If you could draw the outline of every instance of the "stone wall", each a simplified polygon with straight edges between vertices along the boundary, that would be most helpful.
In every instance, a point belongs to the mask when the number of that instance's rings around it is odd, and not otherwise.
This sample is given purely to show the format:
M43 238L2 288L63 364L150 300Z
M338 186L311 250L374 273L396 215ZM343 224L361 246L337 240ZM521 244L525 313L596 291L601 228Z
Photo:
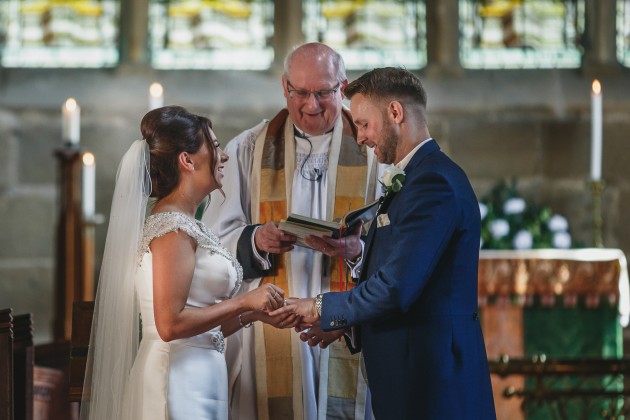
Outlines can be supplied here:
M95 154L97 183L96 212L107 216L118 162L130 143L139 136L139 121L146 111L148 85L157 80L164 84L166 104L177 104L212 118L222 145L240 131L275 113L284 102L278 72L156 71L141 67L122 67L110 70L22 70L0 69L0 307L12 306L17 313L34 312L36 342L48 342L52 336L55 225L58 218L57 163L53 153L61 144L61 105L67 97L75 97L81 106L81 146ZM552 206L555 211L568 217L574 238L586 245L592 245L591 198L588 185L590 142L590 86L593 76L586 77L578 70L498 71L468 71L444 74L436 70L420 74L429 94L429 124L431 132L441 145L468 173L479 197L483 196L502 178L516 177L520 191L526 198ZM603 177L606 182L603 204L605 246L630 251L630 228L622 220L630 205L630 136L630 71L623 69L615 75L599 76L603 84L604 120ZM99 266L106 232L106 223L96 229L96 261Z

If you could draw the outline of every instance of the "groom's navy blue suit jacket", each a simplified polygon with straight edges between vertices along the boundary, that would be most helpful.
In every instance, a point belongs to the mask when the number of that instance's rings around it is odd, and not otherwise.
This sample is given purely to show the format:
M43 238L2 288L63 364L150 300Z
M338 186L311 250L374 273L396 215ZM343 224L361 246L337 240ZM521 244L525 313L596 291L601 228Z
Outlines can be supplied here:
M464 172L442 152L435 141L431 139L418 150L405 169L406 178L400 191L385 199L376 220L372 222L365 245L363 269L357 285L347 292L325 294L323 298L321 324L325 330L356 326L365 363L374 413L377 419L495 419L495 413L486 353L477 310L477 282L480 239L480 217L477 199Z

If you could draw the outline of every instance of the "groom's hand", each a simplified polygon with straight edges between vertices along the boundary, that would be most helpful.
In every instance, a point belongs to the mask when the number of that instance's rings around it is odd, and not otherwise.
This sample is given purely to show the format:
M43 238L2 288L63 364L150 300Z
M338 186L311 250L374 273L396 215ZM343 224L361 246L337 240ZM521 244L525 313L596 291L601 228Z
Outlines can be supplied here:
M344 334L346 330L335 330L326 332L321 329L319 321L318 321L310 328L303 331L299 327L295 327L297 332L301 332L299 337L303 342L307 342L310 347L318 346L323 349L328 347L332 343L340 339Z
M282 314L294 314L302 318L299 324L307 325L311 325L319 320L319 315L315 307L314 300L313 298L306 298L302 299L296 298L287 298L285 301L285 305L269 313L270 316L276 316Z
M319 237L312 235L305 236L305 242L315 250L317 250L330 257L335 258L341 256L345 259L350 261L355 260L359 257L362 251L362 247L360 239L363 225L362 222L356 225L351 233L339 239L334 239L327 237Z

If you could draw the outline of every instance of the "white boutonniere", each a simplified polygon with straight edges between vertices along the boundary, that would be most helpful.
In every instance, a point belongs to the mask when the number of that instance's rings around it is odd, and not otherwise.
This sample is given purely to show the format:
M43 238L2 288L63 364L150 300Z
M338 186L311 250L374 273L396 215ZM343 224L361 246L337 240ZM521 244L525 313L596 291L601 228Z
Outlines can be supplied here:
M391 166L386 168L380 182L382 186L383 193L387 195L398 192L402 188L405 177L405 172L401 169L395 166Z

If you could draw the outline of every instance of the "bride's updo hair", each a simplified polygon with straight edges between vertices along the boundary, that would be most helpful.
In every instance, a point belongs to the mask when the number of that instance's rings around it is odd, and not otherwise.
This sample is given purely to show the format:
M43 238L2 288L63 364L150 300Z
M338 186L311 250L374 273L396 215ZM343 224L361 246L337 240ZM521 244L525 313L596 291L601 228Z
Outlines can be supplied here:
M214 169L216 165L215 145L210 134L212 123L208 118L190 113L185 108L178 106L168 106L151 110L143 117L140 127L142 135L148 144L150 152L150 173L152 184L152 191L151 196L160 199L171 193L179 183L178 157L180 153L185 152L192 154L197 153L206 141L210 149L212 173L208 175L214 176Z

